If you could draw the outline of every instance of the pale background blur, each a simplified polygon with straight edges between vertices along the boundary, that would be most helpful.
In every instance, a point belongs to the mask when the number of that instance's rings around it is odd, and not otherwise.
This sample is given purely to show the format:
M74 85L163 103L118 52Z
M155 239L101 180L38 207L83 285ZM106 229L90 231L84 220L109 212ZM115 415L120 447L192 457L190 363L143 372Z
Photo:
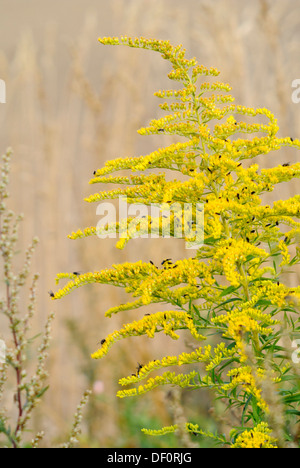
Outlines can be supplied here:
M195 56L203 65L216 67L221 71L220 80L231 84L237 103L253 107L267 107L277 116L281 136L300 137L300 104L293 104L291 98L293 80L300 77L300 3L296 0L243 0L47 0L0 0L0 78L5 80L7 89L6 104L0 104L0 150L2 154L9 145L14 151L12 166L10 207L17 213L24 213L25 217L20 234L20 245L23 251L34 235L41 239L34 258L32 271L40 273L38 307L35 326L41 328L49 312L53 310L56 314L49 360L50 388L33 423L35 429L45 429L45 445L60 442L72 424L72 416L83 391L94 385L94 393L84 429L87 445L106 446L136 446L139 442L134 434L126 434L126 411L135 411L123 401L116 401L117 382L120 377L134 373L137 363L161 357L165 353L179 353L185 345L161 338L157 341L136 338L128 343L118 343L107 358L97 362L91 362L90 353L96 350L98 341L125 322L142 316L145 311L134 311L108 319L104 318L105 310L126 300L126 294L110 286L92 285L78 290L60 301L50 302L47 290L55 288L55 273L66 271L92 271L125 261L152 260L158 263L165 257L180 258L186 254L181 241L151 240L132 241L123 251L115 250L115 240L81 239L74 242L66 238L68 234L79 228L97 225L96 206L83 201L84 197L97 191L98 187L87 185L93 171L103 165L106 160L124 156L139 156L171 142L168 136L141 137L135 131L152 119L163 114L153 93L156 89L172 88L173 84L166 77L170 67L158 54L121 47L104 47L97 42L98 36L141 36L169 40L175 45L182 42L189 58ZM149 411L161 415L162 424L170 423L162 394L158 390L152 398ZM265 167L292 160L296 154L293 150L258 159ZM299 192L297 184L291 184L270 196L284 198ZM206 403L202 402L202 411L205 417ZM134 431L141 430L138 422Z

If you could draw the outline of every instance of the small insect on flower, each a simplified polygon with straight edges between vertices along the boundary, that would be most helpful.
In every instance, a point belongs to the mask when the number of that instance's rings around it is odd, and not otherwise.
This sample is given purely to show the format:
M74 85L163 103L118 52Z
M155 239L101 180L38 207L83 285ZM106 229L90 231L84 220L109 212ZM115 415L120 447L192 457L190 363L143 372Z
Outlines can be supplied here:
M50 297L54 298L55 296L55 295L52 290L49 290L48 292L50 296Z
M161 262L161 265L164 265L166 263L172 263L171 260L173 259L169 258L164 260Z
M165 259L161 264L164 268L165 269L171 268L172 265L173 267L173 261L172 263L171 259Z
M81 272L78 271L74 271L73 274L74 275L78 276L81 275Z
M287 167L291 164L289 163L286 163L282 164L282 167Z
M143 367L143 364L137 363L138 365L136 369L137 369L137 374L138 376L140 371Z
M157 132L158 131L159 132L163 132L166 130L163 128L158 128Z
M102 339L100 342L97 343L102 345L101 346L106 342L106 339Z

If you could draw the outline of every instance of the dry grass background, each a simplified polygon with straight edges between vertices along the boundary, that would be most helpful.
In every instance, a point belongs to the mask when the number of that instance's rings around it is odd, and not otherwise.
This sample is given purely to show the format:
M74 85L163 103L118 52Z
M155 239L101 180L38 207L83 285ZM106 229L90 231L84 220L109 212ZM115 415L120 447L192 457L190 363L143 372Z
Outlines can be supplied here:
M85 431L97 446L113 446L122 440L120 416L121 404L115 400L116 383L119 377L135 371L136 363L163 355L166 346L170 354L184 345L163 340L133 340L128 344L118 344L107 359L94 363L89 357L105 334L121 326L128 319L136 317L136 312L104 320L104 310L125 300L124 293L108 286L94 286L82 288L61 301L50 302L47 290L55 288L54 279L57 272L78 270L88 271L109 266L114 263L141 259L159 262L167 256L177 259L185 255L184 247L179 241L153 240L131 242L123 251L116 250L114 240L90 239L73 241L66 239L71 230L97 224L96 207L85 203L82 198L96 190L87 184L93 171L103 165L106 160L116 157L145 154L158 146L165 146L173 140L166 136L140 137L135 131L160 113L153 91L172 86L166 77L169 67L157 54L124 48L102 47L97 42L98 36L129 35L161 38L184 44L189 56L196 56L200 63L218 68L221 72L220 80L231 83L237 102L252 107L267 107L277 115L281 136L300 137L300 106L291 102L292 80L299 78L300 6L298 0L254 0L250 2L235 0L109 0L71 0L42 2L38 0L0 0L0 77L7 82L7 104L0 104L0 131L1 153L10 145L14 151L12 168L10 205L16 213L24 213L25 217L20 234L20 248L24 249L34 235L39 237L40 244L35 255L33 270L40 273L38 305L35 328L40 329L51 309L56 315L49 360L50 388L33 423L34 428L44 428L46 432L45 445L61 440L70 427L72 415L84 389L99 381L104 382L104 393L91 399ZM161 415L163 423L168 423L168 415L160 391L153 395L152 412ZM259 162L267 166L293 160L294 155L291 151ZM284 198L299 192L295 183L270 196ZM137 443L134 439L123 443L128 445Z

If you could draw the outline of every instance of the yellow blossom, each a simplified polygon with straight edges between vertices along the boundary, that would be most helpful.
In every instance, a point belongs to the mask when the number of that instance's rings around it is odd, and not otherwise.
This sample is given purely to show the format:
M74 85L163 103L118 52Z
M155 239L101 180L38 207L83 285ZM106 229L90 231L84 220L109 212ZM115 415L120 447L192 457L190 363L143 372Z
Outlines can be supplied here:
M261 423L252 429L248 429L243 432L236 438L235 443L230 448L277 448L277 442L275 438L270 435L271 431L266 423Z

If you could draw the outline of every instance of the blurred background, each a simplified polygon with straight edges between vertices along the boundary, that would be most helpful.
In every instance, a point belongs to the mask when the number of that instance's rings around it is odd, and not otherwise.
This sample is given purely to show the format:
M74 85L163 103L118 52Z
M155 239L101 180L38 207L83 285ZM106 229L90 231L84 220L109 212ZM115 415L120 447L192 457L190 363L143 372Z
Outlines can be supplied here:
M300 137L300 105L292 102L292 81L300 77L300 3L296 0L254 0L250 2L237 0L84 0L0 0L0 78L6 81L6 104L0 104L0 150L2 154L8 146L13 147L13 155L9 206L17 213L23 213L25 217L20 232L20 250L24 251L33 236L39 236L40 242L34 257L32 271L40 274L37 311L34 328L41 329L50 310L56 313L48 364L50 386L32 422L32 430L45 430L43 445L49 446L63 441L71 427L73 414L84 390L92 387L93 394L86 410L81 445L101 447L176 446L177 441L170 438L150 440L139 433L142 427L158 428L172 423L164 392L159 390L136 400L117 400L118 379L135 371L137 364L169 354L177 354L190 344L159 337L154 340L137 338L116 345L104 360L93 362L90 356L105 335L142 315L142 310L120 314L110 319L103 317L107 309L129 299L123 291L108 286L94 285L84 287L59 301L51 302L47 290L56 288L55 277L58 272L93 271L126 261L151 260L159 264L163 258L170 257L176 260L186 255L183 242L176 240L134 240L122 251L115 248L115 240L83 239L72 241L67 238L68 233L97 223L96 205L84 203L83 198L99 189L88 184L94 170L103 166L106 160L124 156L138 156L175 141L165 135L146 137L139 136L135 130L164 113L158 108L159 100L152 95L157 89L172 88L173 84L166 77L171 67L156 53L121 47L104 47L97 42L99 36L140 36L170 40L172 44L182 43L187 50L187 57L195 56L202 65L217 67L221 72L219 80L233 85L232 93L237 103L253 107L267 107L278 117L279 136ZM183 395L187 416L210 429L210 395L199 396ZM293 160L296 152L286 150L258 159L266 167ZM268 196L286 198L298 192L297 184L288 184ZM12 396L5 404L13 407Z

